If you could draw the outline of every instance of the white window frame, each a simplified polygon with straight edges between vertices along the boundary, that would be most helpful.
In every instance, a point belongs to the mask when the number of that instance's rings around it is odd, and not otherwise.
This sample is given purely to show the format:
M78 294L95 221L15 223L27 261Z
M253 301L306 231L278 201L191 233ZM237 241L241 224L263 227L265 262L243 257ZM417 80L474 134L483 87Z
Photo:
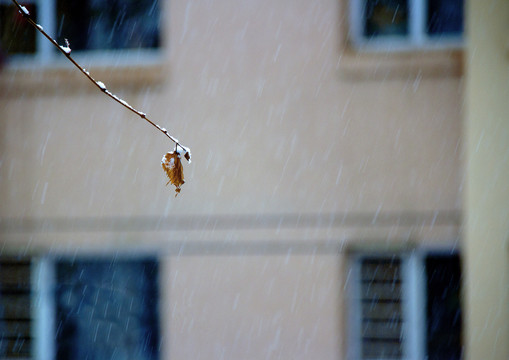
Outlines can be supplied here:
M72 56L82 65L86 68L93 66L148 66L161 64L163 57L163 48L164 44L161 43L158 49L138 49L104 50L95 50L73 51ZM38 31L36 31L36 51L34 55L29 55L23 54L10 56L9 67L22 68L30 68L34 66L42 66L46 68L53 68L72 67L73 65L61 54L54 51L55 47ZM35 20L51 37L56 38L56 0L25 0L22 4L32 4L36 5L38 14ZM10 0L0 0L0 3L5 4L13 5ZM72 39L69 39L70 43L70 47L72 50ZM161 14L164 10L161 6L160 10Z
M349 0L349 33L351 42L354 48L361 51L386 52L425 50L460 49L463 47L463 35L445 35L435 38L427 35L426 28L427 0L408 0L409 18L409 27L407 36L382 36L370 38L364 36L364 11L367 0Z
M56 334L55 322L56 306L54 297L55 279L55 272L54 259L46 257L40 258L33 258L32 277L34 293L32 297L33 307L32 305L33 333L34 341L32 349L32 357L37 360L50 360L55 359L56 355L55 351L54 334Z
M350 257L349 273L347 287L348 309L348 342L347 359L352 360L362 359L361 346L362 337L361 322L362 317L360 280L361 276L361 259L368 257L388 257L395 256L401 260L402 272L402 311L405 320L403 324L403 354L401 359L410 360L420 360L425 358L426 346L426 287L424 272L424 262L426 253L418 251L406 252L366 252L354 253Z

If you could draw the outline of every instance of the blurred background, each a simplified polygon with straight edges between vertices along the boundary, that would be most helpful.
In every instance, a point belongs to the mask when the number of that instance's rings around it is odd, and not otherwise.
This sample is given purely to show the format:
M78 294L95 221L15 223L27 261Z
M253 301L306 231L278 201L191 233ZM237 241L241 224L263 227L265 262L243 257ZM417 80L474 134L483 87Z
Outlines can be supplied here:
M504 1L444 0L236 0L89 0L78 3L61 0L22 1L32 18L62 45L68 41L74 58L105 86L192 149L193 162L183 164L186 182L177 198L160 165L161 157L175 145L155 128L102 93L41 35L31 28L10 0L0 0L0 359L509 359L509 228L509 121L509 54L508 3Z

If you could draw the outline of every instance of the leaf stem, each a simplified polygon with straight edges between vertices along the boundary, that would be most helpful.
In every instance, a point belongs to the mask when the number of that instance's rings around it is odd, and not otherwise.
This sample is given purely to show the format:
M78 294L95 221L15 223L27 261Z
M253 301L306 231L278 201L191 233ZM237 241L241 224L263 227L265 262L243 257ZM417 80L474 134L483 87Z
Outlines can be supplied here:
M73 64L98 88L104 93L118 103L139 116L167 136L170 140L174 142L176 147L180 146L183 150L187 149L181 145L177 139L171 135L169 133L166 129L161 127L149 119L146 114L136 109L125 101L109 91L103 83L94 79L91 74L76 62L71 55L71 50L68 42L66 39L66 47L59 45L57 41L44 31L44 29L33 20L26 8L19 4L17 0L12 0L26 21L42 34L45 37Z

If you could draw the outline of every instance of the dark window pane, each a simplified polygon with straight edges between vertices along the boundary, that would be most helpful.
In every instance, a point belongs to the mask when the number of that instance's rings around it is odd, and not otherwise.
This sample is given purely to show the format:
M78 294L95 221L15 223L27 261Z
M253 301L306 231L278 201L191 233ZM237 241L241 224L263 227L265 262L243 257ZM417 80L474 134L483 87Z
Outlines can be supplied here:
M460 35L463 31L463 0L428 0L427 28L430 35Z
M134 49L145 48L157 48L159 44L159 5L158 0L85 0L76 1L57 0L57 28L59 43L64 43L64 37L70 41L70 47L74 50Z
M31 263L29 258L17 257L0 257L0 359L15 358L26 358L30 357L32 343L31 325L32 321L31 308L31 291L30 287L31 281Z
M386 358L397 359L402 358L403 318L402 310L401 275L401 262L400 258L384 257L367 257L361 260L361 299L362 321L361 329L362 333L362 359Z
M22 15L15 6L8 4L0 4L0 52L3 52L7 54L34 54L36 49L36 42L35 38L36 30L24 19ZM29 11L32 18L37 19L37 13L35 5L27 5L24 7Z
M156 261L151 260L143 261L126 260L116 261L83 261L59 262L57 266L57 286L56 290L57 312L57 359L87 360L100 359L130 359L151 360L158 359L159 338L158 315L158 293L157 289L158 267Z
M427 289L428 296L427 303L427 345L428 359L433 360L457 360L461 359L462 348L461 341L462 316L460 305L460 294L461 272L459 256L427 256L426 261Z
M366 0L365 14L364 35L369 37L370 36L405 35L408 33L408 5L407 0Z

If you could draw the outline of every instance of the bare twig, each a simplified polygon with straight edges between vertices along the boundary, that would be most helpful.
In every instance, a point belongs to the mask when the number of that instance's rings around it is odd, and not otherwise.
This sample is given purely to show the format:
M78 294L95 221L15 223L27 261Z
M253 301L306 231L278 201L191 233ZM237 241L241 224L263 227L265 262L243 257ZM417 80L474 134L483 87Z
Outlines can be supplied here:
M77 63L71 56L71 49L69 45L69 42L66 38L65 42L66 42L65 46L61 45L44 31L43 27L38 24L32 19L28 10L23 6L19 4L17 0L12 0L28 23L41 33L73 64L99 89L108 96L131 111L139 116L167 136L170 140L174 142L177 150L179 146L186 155L186 159L190 160L190 152L188 148L180 144L178 140L174 137L164 128L158 125L149 119L144 112L139 111L125 101L114 94L107 89L103 82L94 79L89 72Z

